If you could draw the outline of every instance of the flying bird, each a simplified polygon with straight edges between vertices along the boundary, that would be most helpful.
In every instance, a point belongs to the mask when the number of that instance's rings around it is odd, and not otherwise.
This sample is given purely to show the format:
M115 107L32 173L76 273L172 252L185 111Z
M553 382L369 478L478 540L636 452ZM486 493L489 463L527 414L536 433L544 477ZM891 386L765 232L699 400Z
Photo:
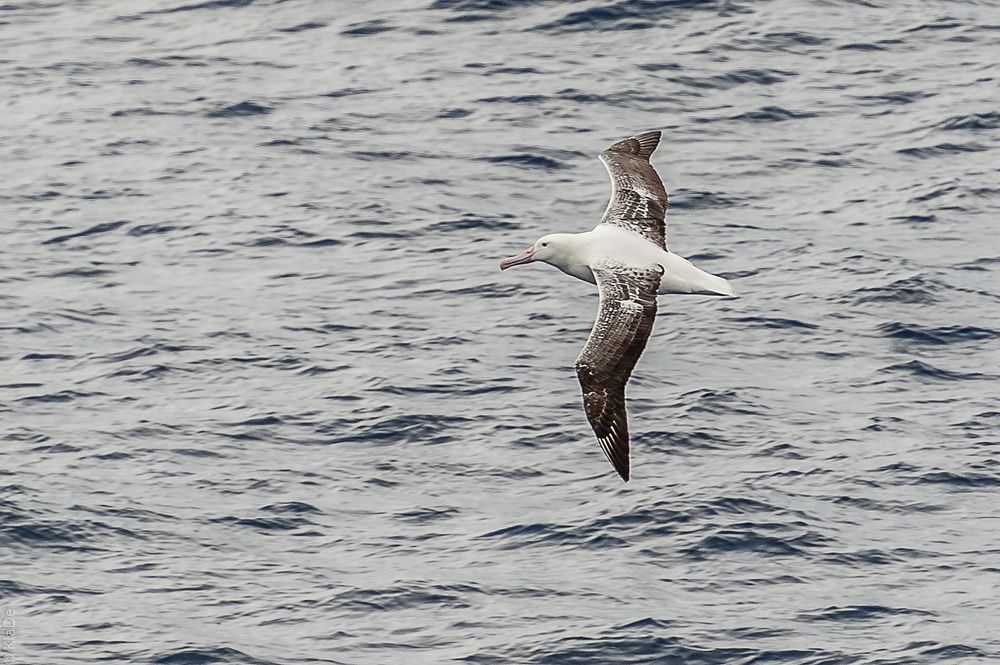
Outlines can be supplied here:
M521 254L501 260L500 269L535 262L549 263L568 275L598 285L600 305L593 329L575 364L582 391L586 415L607 458L624 481L630 479L630 451L624 388L650 336L657 309L656 294L692 294L714 296L734 296L734 292L726 279L707 273L667 248L665 217L668 197L661 180L648 160L660 142L661 131L648 131L615 143L598 155L611 177L611 197L602 219L593 230L581 233L556 233L543 236Z

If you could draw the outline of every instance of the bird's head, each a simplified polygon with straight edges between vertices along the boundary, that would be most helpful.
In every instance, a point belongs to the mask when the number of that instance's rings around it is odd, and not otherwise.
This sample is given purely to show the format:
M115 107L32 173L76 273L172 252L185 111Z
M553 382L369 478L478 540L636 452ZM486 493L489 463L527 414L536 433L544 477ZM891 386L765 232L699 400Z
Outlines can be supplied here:
M564 237L568 234L550 234L542 237L521 254L503 259L500 263L501 271L516 265L539 261L557 265L561 256L568 250L567 243Z

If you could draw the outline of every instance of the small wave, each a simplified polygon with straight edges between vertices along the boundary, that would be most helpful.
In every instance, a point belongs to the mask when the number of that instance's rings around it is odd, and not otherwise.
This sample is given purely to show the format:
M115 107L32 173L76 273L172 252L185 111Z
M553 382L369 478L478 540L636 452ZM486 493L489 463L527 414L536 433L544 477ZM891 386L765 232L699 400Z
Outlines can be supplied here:
M103 277L114 273L114 271L105 269L90 267L80 267L71 269L61 270L43 275L48 278L63 278L67 277L76 278L88 278Z
M937 221L936 215L932 214L923 215L915 214L910 215L896 216L889 218L892 221L901 221L909 223L926 224L932 223Z
M534 67L520 67L502 66L489 70L488 75L511 75L534 74L543 74L544 72Z
M6 598L22 595L29 596L41 596L59 594L68 594L73 592L68 589L62 589L28 584L9 579L0 579L0 595Z
M303 141L296 139L274 139L256 144L261 147L274 147L297 146L301 146Z
M705 209L728 208L740 205L741 201L718 192L691 190L677 188L670 194L669 207L675 209Z
M879 500L863 497L856 497L843 495L833 499L833 503L844 506L848 506L879 513L889 514L894 513L899 514L940 512L948 509L944 506L939 505L905 501ZM886 468L877 470L885 474Z
M565 637L551 643L540 641L533 648L514 650L503 655L498 659L483 659L481 663L535 663L542 665L609 663L709 665L723 665L729 663L752 663L790 660L787 656L782 657L783 652L760 651L748 648L716 645L685 644L677 636L649 634L645 631L635 635L605 634L598 637ZM812 652L795 652L806 655Z
M46 245L63 243L69 240L105 233L115 230L127 224L127 221L118 221L114 222L108 222L95 225L79 232L58 236L45 240L41 244Z
M242 8L252 4L257 0L205 0L207 1L192 4L182 5L175 7L146 11L141 15L150 15L169 14L188 11L223 9L232 8Z
M332 333L357 332L364 329L360 326L354 326L346 324L334 323L327 323L317 327L303 326L304 327L289 326L283 326L284 329L294 332L304 331L324 335Z
M272 415L253 418L238 422L231 423L231 426L245 426L254 427L280 425L284 422L281 418Z
M186 457L216 459L226 459L228 456L218 452L207 448L176 448L171 451L175 454Z
M625 6L613 5L574 12L567 14L558 20L536 26L533 30L543 32L559 32L598 30L605 31L646 29L656 24L648 18L642 18Z
M717 9L717 3L704 0L664 0L635 2L627 0L617 3L568 13L560 19L536 26L531 30L552 33L596 30L605 31L629 31L654 27L658 20L676 18L679 11L686 9Z
M966 373L944 370L918 360L912 360L907 362L889 366L881 369L882 372L907 373L921 379L928 379L950 381L973 380L994 379L998 376L979 373Z
M379 91L375 89L365 88L344 88L322 94L321 97L335 98L339 98L351 96L362 95Z
M200 345L178 345L159 342L154 344L132 347L122 351L101 355L93 356L93 358L99 362L106 363L115 363L128 361L137 358L154 356L158 354L170 354L193 350L205 350L207 347Z
M854 291L856 303L861 304L868 303L895 302L905 304L931 304L937 302L938 298L936 294L942 289L942 285L921 275L915 276L895 281L886 286L872 287L865 287Z
M125 64L129 66L157 68L169 67L174 66L174 63L166 59L158 58L131 58L125 61Z
M811 621L867 621L899 616L938 616L933 612L923 610L901 607L892 607L877 605L853 605L851 606L832 606L816 611L803 613L798 616L798 620Z
M459 513L458 508L446 507L444 508L421 508L395 513L394 518L401 521L421 524L450 519Z
M46 520L31 518L20 520L16 523L7 522L0 527L0 543L8 547L14 545L24 545L36 547L75 550L102 549L101 545L107 545L119 538L127 538L139 540L148 540L147 535L118 526L113 526L104 522L92 520Z
M775 106L767 106L754 111L744 113L731 117L730 120L754 122L754 123L769 122L781 122L798 119L817 117L819 113L804 111L795 111Z
M76 447L65 443L60 442L55 444L38 446L32 449L32 452L35 452L45 454L57 454L76 453L81 451L81 448Z
M374 589L354 589L338 594L326 604L339 610L366 611L384 611L410 609L418 609L428 610L433 607L464 609L471 606L461 598L468 594L471 587L465 585L459 589L446 589L435 585L419 586L413 583L390 588Z
M98 392L86 392L71 390L67 389L53 393L35 395L23 397L17 400L18 402L37 403L59 403L72 402L79 399L97 396L106 396L106 393Z
M22 431L5 434L1 440L8 441L12 441L37 444L46 442L52 438L47 435L33 432L26 432ZM0 499L0 508L6 504ZM21 486L7 486L16 489Z
M888 48L878 43L849 43L838 47L837 50L844 51L884 51Z
M665 71L680 71L684 69L680 64L671 62L664 62L662 63L642 63L635 66L642 71L656 72Z
M906 29L904 32L909 33L932 30L951 29L951 28L964 27L962 23L950 17L942 17L934 21Z
M441 119L458 118L464 118L473 114L472 110L461 108L451 108L449 109L445 109L439 112L435 117Z
M886 550L874 548L845 552L839 552L827 554L821 557L822 563L843 566L853 569L862 568L866 569L871 566L883 566L897 564L911 559L914 551L901 548L894 550Z
M880 106L884 104L905 105L913 103L933 96L938 93L931 92L924 90L914 90L912 91L898 91L876 95L871 95L855 96L856 100L869 103Z
M808 458L808 455L804 452L802 448L791 444L782 442L763 446L752 454L756 457L773 457L799 460Z
M977 648L971 646L960 644L951 644L932 647L921 652L924 655L935 656L937 660L968 658L995 658L995 654L989 654Z
M778 45L796 44L801 45L819 45L829 43L830 39L804 32L796 31L794 32L767 33L764 37L773 44Z
M957 130L972 130L995 129L1000 128L1000 112L992 111L983 113L975 113L966 115L954 116L936 125L937 128L948 131Z
M299 374L306 376L316 376L326 374L333 373L346 368L348 366L328 367L317 365L312 365L299 371Z
M387 25L384 20L377 19L351 25L346 29L340 32L341 35L358 37L361 36L368 36L396 30L394 26Z
M939 198L945 196L958 190L959 186L951 181L946 183L938 183L930 185L923 193L917 195L910 199L910 203L921 203Z
M234 526L248 528L262 533L294 531L315 526L310 520L300 517L260 517L240 518L229 516L210 520L214 524L226 524ZM303 534L292 534L301 536Z
M706 89L726 90L742 85L750 84L761 85L770 85L784 81L791 77L796 76L796 72L767 69L742 69L724 74L705 77L678 76L669 78L671 82L698 89Z
M315 21L310 21L284 28L279 28L278 31L288 33L295 33L327 27L328 24Z
M156 364L152 366L143 368L125 368L114 371L103 376L108 378L115 377L129 377L128 380L133 382L157 379L165 375L177 372L188 373L194 370L179 367L160 364Z
M501 549L514 549L523 547L546 546L562 546L590 550L616 549L628 545L626 540L583 526L567 526L543 523L529 523L510 526L481 535L480 539L497 541L497 547Z
M540 155L528 154L518 154L494 156L478 158L479 160L496 164L509 165L527 168L538 168L548 170L557 170L566 168L566 165L552 158Z
M942 345L989 339L1000 337L1000 332L974 326L947 326L937 327L921 326L917 324L897 322L890 322L878 326L877 330L883 336L912 343Z
M426 231L434 233L439 232L443 233L466 232L474 230L481 231L499 231L520 229L521 225L508 215L496 218L485 218L481 216L466 213L459 219L438 221L428 226Z
M525 0L436 0L430 5L430 9L443 10L468 11L480 11L501 12L509 9L522 7L530 2L526 3ZM550 2L553 0L542 0Z
M135 116L157 116L180 115L192 115L187 111L167 111L151 108L153 107L133 107L126 109L120 109L112 112L110 115L117 118Z
M288 513L321 513L321 510L310 504L302 502L293 501L282 503L270 504L261 508L261 510L279 514Z
M134 237L140 237L148 235L158 235L165 234L178 229L186 229L191 227L183 226L184 227L169 224L155 223L149 224L142 224L134 226L127 231L127 235Z
M550 97L544 95L532 94L531 95L499 96L477 99L476 103L488 103L486 104L499 103L526 104L536 104L551 99Z
M147 357L155 355L160 351L153 346L142 346L123 351L96 357L96 360L107 363L122 362L141 357Z
M267 236L269 237L257 238L241 244L252 247L291 247L314 248L320 248L336 246L343 244L343 241L329 238L297 242L284 238L275 236Z
M650 429L633 435L633 439L637 444L648 447L652 450L671 452L683 451L687 453L699 450L716 450L731 446L730 440L720 433L702 429L691 429L685 428L677 430Z
M238 103L221 107L206 113L205 116L211 118L229 118L266 115L271 113L273 109L249 100L246 100Z
M799 320L776 317L772 317L751 316L749 317L735 317L726 319L747 327L785 329L794 328L814 330L821 328L818 325Z
M974 431L991 432L1000 431L1000 411L986 411L977 414L969 419L954 424L951 426L968 433Z
M959 144L949 143L943 143L932 146L907 148L896 150L896 153L921 159L925 159L947 155L986 151L989 147L975 143Z
M389 417L350 433L344 433L337 437L338 442L345 443L351 441L376 445L407 444L436 445L452 441L461 434L461 425L470 420L464 417L420 414L409 414Z
M767 556L808 556L812 551L830 544L831 539L813 531L807 531L793 535L775 532L789 532L789 525L776 523L741 523L718 528L710 535L705 537L695 544L684 548L684 554L704 560L721 554L741 552Z
M360 150L349 153L365 161L389 160L394 161L424 159L433 156L426 154L418 153L402 150L395 151L383 150Z
M560 100L564 100L580 104L608 104L618 106L626 106L637 102L649 100L649 95L643 95L639 90L625 90L609 94L601 94L579 90L575 88L569 88L558 92L557 96Z
M276 662L255 658L242 651L227 647L189 647L183 649L162 653L152 661L156 665L206 665L239 663L243 665L278 665Z
M690 414L704 414L721 415L725 414L746 415L754 415L762 413L762 405L752 400L750 396L740 394L732 390L699 389L685 393L677 400L675 407L678 412L678 417L683 417Z
M984 472L964 472L960 473L947 471L935 471L921 475L914 483L919 484L946 485L963 488L990 488L1000 486L1000 474Z

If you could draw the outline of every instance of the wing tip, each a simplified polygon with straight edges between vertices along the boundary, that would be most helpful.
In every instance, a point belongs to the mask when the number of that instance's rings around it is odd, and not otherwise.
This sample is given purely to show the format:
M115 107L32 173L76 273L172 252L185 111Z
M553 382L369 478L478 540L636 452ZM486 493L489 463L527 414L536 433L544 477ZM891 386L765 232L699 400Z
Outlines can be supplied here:
M615 143L608 148L605 152L616 152L638 156L648 160L659 144L662 134L662 130L653 130L641 133Z
M607 459L615 470L625 483L628 483L630 479L630 448L627 434L622 437L617 434L612 425L612 431L609 435L597 438Z
M610 460L614 468L617 473L625 483L628 483L630 479L630 456L627 452L624 459Z
M662 134L662 130L653 130L636 135L631 139L638 142L640 155L648 159L658 146Z

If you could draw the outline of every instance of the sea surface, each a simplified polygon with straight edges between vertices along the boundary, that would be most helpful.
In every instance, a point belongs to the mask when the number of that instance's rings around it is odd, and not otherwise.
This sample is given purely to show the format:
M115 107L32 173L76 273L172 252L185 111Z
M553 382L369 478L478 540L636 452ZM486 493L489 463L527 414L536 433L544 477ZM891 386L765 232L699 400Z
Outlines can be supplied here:
M0 6L0 655L2 663L299 664L693 664L883 665L1000 663L1000 4L995 1L504 0L12 0ZM656 328L629 386L634 480L624 485L602 455L585 418L573 365L597 312L595 288L541 264L499 272L498 259L520 252L543 233L592 229L608 202L609 179L595 155L612 142L650 128L664 131L653 161L670 191L670 249L731 280L739 299L662 296Z

